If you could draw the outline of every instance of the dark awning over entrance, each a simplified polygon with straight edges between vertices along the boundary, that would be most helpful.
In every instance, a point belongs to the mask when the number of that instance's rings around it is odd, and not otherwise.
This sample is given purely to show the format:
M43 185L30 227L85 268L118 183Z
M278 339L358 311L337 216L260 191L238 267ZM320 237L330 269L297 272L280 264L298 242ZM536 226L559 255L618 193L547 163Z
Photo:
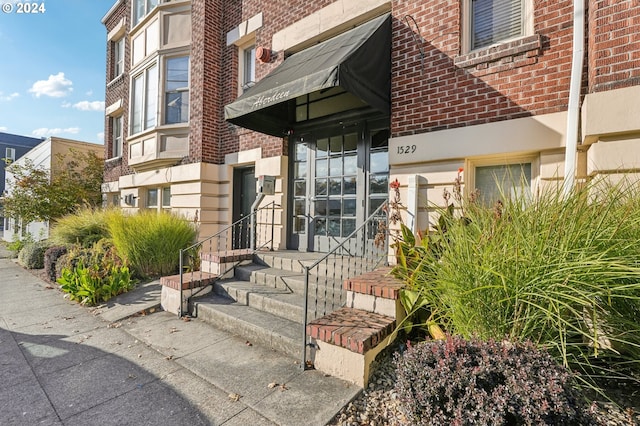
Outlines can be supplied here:
M225 106L225 119L239 126L275 136L282 136L293 127L294 117L288 104L297 97L317 91L334 87L339 87L356 96L370 106L388 116L390 109L390 69L391 17L387 14L359 26L333 38L295 54L290 57L231 104Z

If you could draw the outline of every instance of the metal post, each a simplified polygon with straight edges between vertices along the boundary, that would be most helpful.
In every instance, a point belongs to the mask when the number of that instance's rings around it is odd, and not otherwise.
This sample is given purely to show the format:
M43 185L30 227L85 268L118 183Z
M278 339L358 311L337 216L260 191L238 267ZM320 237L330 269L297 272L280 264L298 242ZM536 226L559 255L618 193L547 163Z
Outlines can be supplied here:
M272 212L271 223L271 238L270 251L273 251L274 237L274 223L275 207L275 203L276 202L272 203L272 209L271 207Z
M302 363L301 367L303 371L306 370L306 366L307 356L306 352L307 344L307 335L306 330L308 319L308 306L309 268L308 266L305 266L304 294L303 313L303 344Z
M255 243L256 237L255 233L256 219L256 212L259 205L265 195L264 193L258 193L256 199L251 207L251 223L250 236L251 240L250 249L255 252Z
M178 311L178 316L181 317L183 316L182 308L183 298L183 272L184 274L183 264L184 250L180 248L180 257L179 261L180 275L180 287L179 291L180 297L180 303Z

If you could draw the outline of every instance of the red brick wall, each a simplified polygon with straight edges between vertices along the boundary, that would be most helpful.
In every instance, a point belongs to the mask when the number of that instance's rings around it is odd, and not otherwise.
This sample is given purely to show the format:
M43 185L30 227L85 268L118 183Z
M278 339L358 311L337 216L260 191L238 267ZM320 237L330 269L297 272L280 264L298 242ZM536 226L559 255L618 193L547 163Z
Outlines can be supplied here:
M588 57L589 71L588 75L589 93L597 92L636 85L640 85L640 0L589 0L589 19Z
M124 111L123 116L123 137L125 141L128 135L128 121L130 50L129 43L125 42L124 73L116 79L113 79L113 67L114 55L112 42L108 42L106 46L106 81L105 104L107 107L122 98ZM132 173L131 169L127 166L128 150L128 146L125 142L122 150L122 157L116 160L106 161L105 164L104 181L107 182L117 181L119 176ZM123 2L118 7L109 17L105 24L107 34L124 18L125 22L126 32L128 33L131 15L129 2ZM105 155L105 159L110 159L113 148L112 129L110 117L105 117L105 130L104 135Z
M511 49L506 56L486 62L469 60L464 65L461 44L461 2L457 0L426 1L421 3L396 0L393 4L392 93L392 135L399 136L471 125L566 110L567 104L571 63L572 15L572 2L568 0L534 0L534 32L539 35L537 48ZM413 22L403 19L407 15L413 16L419 29L419 35ZM424 64L420 58L419 44L424 50ZM537 43L534 36L530 43Z
M220 135L220 130L222 119L221 85L222 67L221 54L224 36L220 30L224 21L222 0L193 0L191 20L192 25L190 115L189 154L191 161L201 161L218 163L222 160L219 153Z
M263 26L256 31L256 46L262 46L270 48L273 34L306 16L333 2L333 0L323 0L311 2L300 0L295 0L284 2L278 2L267 0L246 0L240 3L225 2L225 23L222 33L226 38L226 33L242 22L261 12L263 13ZM285 138L278 138L250 131L224 122L220 150L220 155L223 159L225 154L254 148L262 147L262 157L268 157L287 154L288 146ZM238 89L237 46L227 46L225 41L223 76L223 105L230 103L238 97ZM256 62L256 80L261 79L283 61L282 52L277 52L276 56L268 63Z

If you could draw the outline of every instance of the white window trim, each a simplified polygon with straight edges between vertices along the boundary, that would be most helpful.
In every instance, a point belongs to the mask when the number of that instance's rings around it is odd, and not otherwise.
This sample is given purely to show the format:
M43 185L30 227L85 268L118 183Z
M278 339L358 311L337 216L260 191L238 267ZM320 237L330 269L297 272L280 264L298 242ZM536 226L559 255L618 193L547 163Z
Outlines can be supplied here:
M531 165L531 179L530 186L531 194L536 194L539 185L540 167L540 158L539 154L502 154L482 157L470 158L465 159L464 174L464 191L466 198L475 190L476 186L475 182L476 178L476 167L508 165L530 163Z
M491 45L485 46L472 50L471 47L471 40L472 36L471 31L471 4L472 0L462 0L461 29L461 53L466 54L472 51L479 51L493 47L498 45L529 36L534 34L534 21L533 16L534 9L532 0L523 0L523 9L522 13L523 19L523 34L513 38L505 39Z
M130 98L129 103L130 107L129 116L129 136L138 136L157 128L159 124L158 117L160 101L160 87L161 70L156 60L147 64L137 72L131 76L130 87ZM156 107L154 112L155 116L155 124L145 129L146 117L146 113L148 101L148 82L149 84L148 71L156 65L158 77L156 83ZM134 122L135 98L134 81L142 75L143 77L143 96L141 129L135 133L134 129Z
M16 157L16 152L15 148L7 147L5 150L5 162L9 161L11 162L15 161Z
M158 187L150 187L146 189L145 193L144 208L151 210L156 210L160 211L165 210L171 210L171 186L160 186ZM149 205L149 191L156 191L156 198L157 204ZM168 187L169 191L169 205L165 205L165 191Z
M144 11L146 12L136 21L136 14L137 10L136 5L137 5L136 0L133 0L131 6L131 17L132 27L136 27L139 24L145 21L152 12L157 9L160 4L164 2L160 0L156 2L159 3L150 9ZM147 9L147 4L150 0L144 0L145 5L145 9Z
M161 110L162 123L165 125L181 125L188 124L191 111L190 105L191 83L190 72L191 74L191 56L188 54L181 54L183 55L178 55L167 57L163 60L164 65L161 78L163 86L162 95L162 105L160 106ZM175 89L170 92L187 92L187 94L189 101L187 116L187 120L183 122L171 123L167 123L167 111L166 106L167 104L166 99L169 92L167 88L167 67L169 60L177 58L183 58L187 58L188 65L187 72L188 73L187 80L187 87Z
M113 80L124 74L125 64L125 38L123 37L119 39L112 41L113 53L112 76L112 80Z
M111 159L121 158L123 154L124 130L123 126L124 124L124 118L122 114L117 116L111 117L112 123L112 130L111 139L112 143L111 154L110 160ZM116 124L119 120L120 124L119 128L120 132L119 137L117 136L116 131Z
M256 48L255 39L252 39L247 42L239 46L238 51L238 96L242 95L242 94L246 89L245 85L246 85L245 79L246 63L245 52L252 48L255 50ZM254 60L253 64L254 70L254 76L255 74L255 53L254 56ZM250 87L254 84L252 84L247 87ZM255 80L253 83L255 84Z

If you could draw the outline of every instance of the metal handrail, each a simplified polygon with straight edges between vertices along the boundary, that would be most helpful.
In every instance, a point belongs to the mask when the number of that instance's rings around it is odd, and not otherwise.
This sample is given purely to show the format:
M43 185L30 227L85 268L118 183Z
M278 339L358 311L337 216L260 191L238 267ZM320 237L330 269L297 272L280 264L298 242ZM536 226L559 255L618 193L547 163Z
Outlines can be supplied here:
M363 231L363 258L365 258L368 241L367 227L376 221L378 226L374 240L374 246L378 244L377 239L378 235L382 236L383 240L381 244L381 254L378 259L372 259L369 263L372 267L367 269L362 264L358 271L354 270L354 273L361 273L368 272L379 266L382 260L387 258L388 254L388 201L385 201L357 228L347 237L340 243L321 258L308 266L302 265L305 269L304 290L303 323L303 343L302 368L306 369L307 359L308 336L306 330L308 323L309 297L309 289L311 270L316 268L331 257L338 255L338 251L345 249L351 258L357 257L352 255L347 247L355 240L359 240L358 234ZM316 289L315 300L316 306L315 313L317 316L318 288L318 283L316 278ZM325 279L325 313L326 315L327 291L326 287L329 282ZM334 286L332 289L332 295L335 300L335 262L334 264ZM352 277L340 275L340 281ZM328 273L328 264L324 271ZM342 266L344 266L344 259L341 260ZM340 298L340 305L344 304ZM343 290L340 285L340 292ZM346 275L350 275L348 270Z
M220 245L219 242L221 238L225 237L225 247L224 251L228 251L227 245L230 240L231 246L230 250L234 250L234 230L240 225L255 217L260 213L267 210L271 210L271 215L270 226L271 230L270 239L262 242L260 246L246 249L254 253L270 245L270 251L273 251L275 210L279 205L273 201L255 210L246 216L232 223L213 235L206 238L185 248L180 250L179 266L180 270L180 298L179 317L184 316L183 307L185 300L183 292L184 290L184 261L185 255L191 251L200 252L203 246L208 243L211 244L214 239L218 239L218 250ZM236 266L239 261L235 261L231 267L222 272L219 276L223 276ZM192 265L194 269L190 273L200 272L200 279L202 279L202 270L195 271L197 261L194 261ZM186 301L188 306L191 299L206 287L202 287L198 292L192 294ZM249 229L250 233L256 235L258 225L253 229ZM196 253L194 257L199 257L201 253ZM226 237L231 233L231 238Z

